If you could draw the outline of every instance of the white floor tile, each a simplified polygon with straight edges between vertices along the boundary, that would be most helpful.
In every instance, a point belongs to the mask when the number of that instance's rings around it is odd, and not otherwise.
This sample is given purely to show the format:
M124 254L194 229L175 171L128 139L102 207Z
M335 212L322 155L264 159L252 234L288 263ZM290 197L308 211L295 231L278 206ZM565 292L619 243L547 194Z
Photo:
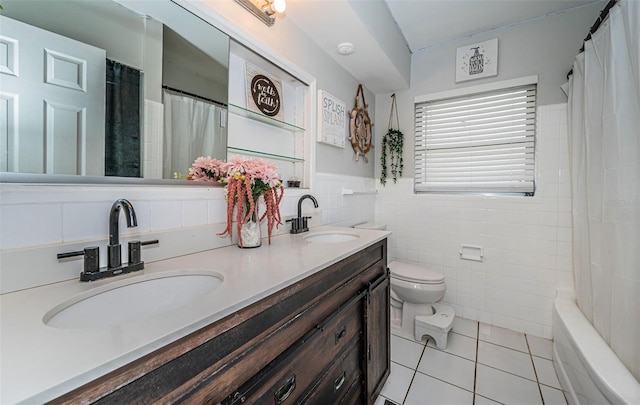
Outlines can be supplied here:
M433 348L427 347L417 370L420 372L439 379L467 390L473 391L475 366L474 362L462 358L448 353L443 352Z
M474 401L474 405L500 405L500 403L476 394L475 397Z
M473 338L477 340L478 332L478 322L456 316L454 319L452 330L453 332Z
M408 368L396 363L391 362L391 372L385 384L382 389L380 394L394 402L402 404L405 398L414 375L414 370Z
M543 396L545 405L567 405L565 397L562 391L552 388L544 386L541 386L542 396Z
M532 355L552 360L553 346L553 342L547 339L541 338L535 336L527 335L528 344Z
M539 383L547 385L558 389L562 389L561 388L554 366L552 361L537 357L534 356L533 359L536 372Z
M535 382L480 364L477 365L476 388L476 393L490 399L506 404L526 405L531 404L540 405L542 402L538 386Z
M479 339L488 342L503 346L526 353L529 353L524 334L484 323L480 323L479 328Z
M396 404L391 400L381 395L379 395L374 403L374 405L386 405L386 401L389 401L389 403L393 403L395 405L399 405L397 404Z
M530 355L504 347L481 341L479 341L478 348L478 363L490 366L531 380L536 381L534 370Z
M391 359L392 361L403 365L412 369L416 368L423 352L424 346L416 342L405 339L404 338L392 335L391 338Z
M374 403L374 405L385 405L386 398L385 398L381 395L379 395Z
M403 330L399 327L394 327L393 324L391 330L392 336L396 336L401 337L421 345L425 346L427 342L428 337L427 336L423 336L423 340L419 342L415 341L412 333L407 332Z
M412 384L404 405L445 405L449 404L454 405L471 405L473 402L473 393L462 389L420 373L417 373Z
M447 348L443 350L448 353L454 354L465 358L474 361L476 360L476 350L477 340L472 338L455 333L450 333L447 340ZM435 340L430 339L428 343L428 347L436 348Z

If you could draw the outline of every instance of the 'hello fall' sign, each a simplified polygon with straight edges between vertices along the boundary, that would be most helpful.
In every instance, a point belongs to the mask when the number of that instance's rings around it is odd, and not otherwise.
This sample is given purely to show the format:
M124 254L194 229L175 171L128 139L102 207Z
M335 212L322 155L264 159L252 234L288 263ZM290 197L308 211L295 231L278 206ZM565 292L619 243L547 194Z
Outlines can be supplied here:
M247 62L246 67L247 103L247 108L252 111L258 112L283 121L284 117L282 106L282 86L280 80L270 77L256 68L255 66Z

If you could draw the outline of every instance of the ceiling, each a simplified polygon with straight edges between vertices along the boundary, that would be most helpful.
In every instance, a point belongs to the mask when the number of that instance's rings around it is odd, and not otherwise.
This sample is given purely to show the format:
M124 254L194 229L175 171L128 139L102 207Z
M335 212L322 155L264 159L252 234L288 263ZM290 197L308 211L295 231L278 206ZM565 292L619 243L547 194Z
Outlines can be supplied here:
M286 17L304 31L326 52L374 93L383 93L409 88L410 68L407 72L405 57L410 67L411 55L477 34L540 18L574 8L607 0L288 0ZM337 44L350 41L356 48L355 54L347 56L339 55L336 51ZM404 51L404 55L398 54L399 50ZM383 22L384 17L389 23Z

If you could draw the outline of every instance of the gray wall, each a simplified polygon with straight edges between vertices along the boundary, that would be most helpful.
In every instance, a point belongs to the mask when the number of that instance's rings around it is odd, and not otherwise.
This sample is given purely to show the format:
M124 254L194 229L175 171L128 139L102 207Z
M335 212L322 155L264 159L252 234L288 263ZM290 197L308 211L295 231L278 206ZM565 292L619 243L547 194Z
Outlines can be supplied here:
M317 90L325 90L346 103L348 112L355 106L355 96L359 82L312 41L307 35L303 33L293 24L288 24L287 31L273 49L286 57L317 79ZM374 177L374 169L375 153L373 149L368 153L369 163L365 163L361 157L356 163L354 151L348 141L344 149L316 143L316 171L325 173L342 174L364 177ZM375 95L365 88L365 99L369 106L369 114L375 124ZM344 136L348 136L348 126ZM283 23L278 21L277 25Z
M412 60L412 75L410 90L396 92L400 116L400 128L405 137L403 177L413 177L414 97L422 95L533 75L538 75L538 105L548 105L567 102L567 99L559 86L567 81L566 75L571 68L574 60L590 27L603 7L601 2L560 14L554 15L507 28L497 30L450 43L436 48L414 54ZM498 75L494 77L455 83L455 56L457 47L484 41L498 37ZM380 174L379 160L382 136L386 133L391 101L389 93L376 96L376 120L381 123L375 131L376 147L376 177Z

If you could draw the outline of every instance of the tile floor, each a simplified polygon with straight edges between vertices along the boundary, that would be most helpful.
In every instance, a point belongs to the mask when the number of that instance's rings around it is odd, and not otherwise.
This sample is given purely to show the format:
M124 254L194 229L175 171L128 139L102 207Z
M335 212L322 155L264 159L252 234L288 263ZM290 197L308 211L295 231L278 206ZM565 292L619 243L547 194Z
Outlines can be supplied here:
M552 341L461 318L456 318L445 350L438 350L433 341L419 343L393 333L391 337L391 373L375 405L463 405L514 404L567 405L552 363Z

